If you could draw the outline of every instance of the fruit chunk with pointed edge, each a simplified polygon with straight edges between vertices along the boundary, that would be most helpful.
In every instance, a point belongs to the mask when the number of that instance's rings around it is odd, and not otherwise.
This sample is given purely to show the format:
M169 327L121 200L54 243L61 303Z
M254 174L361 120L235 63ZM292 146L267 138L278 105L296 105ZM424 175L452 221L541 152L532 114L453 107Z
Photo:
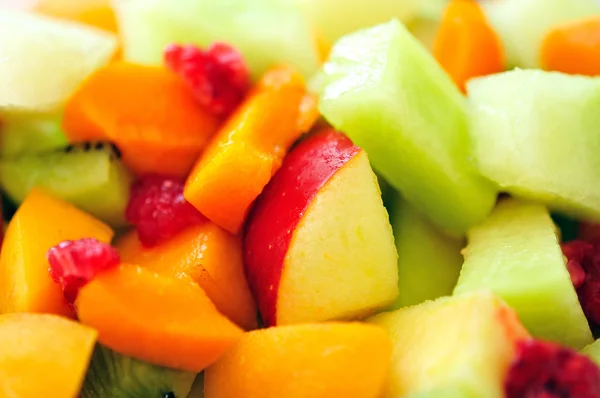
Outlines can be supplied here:
M0 313L19 312L55 313L61 315L72 316L72 310L63 296L60 285L54 283L48 271L49 265L45 255L51 247L65 240L74 240L86 237L92 237L107 244L112 239L113 231L106 225L68 203L52 196L39 189L34 188L18 209L9 224L0 255Z
M117 33L118 29L113 9L112 9L110 0L38 0L33 10L40 14L56 18L66 19L96 27L111 32Z
M579 349L592 342L592 335L571 280L556 234L556 229L546 209L540 205L510 199L501 201L486 222L468 231L468 245L464 251L465 261L455 291L455 295L480 289L490 289L507 302L518 314L522 322L534 336L574 347Z
M162 67L151 67L119 62L115 62L99 70L83 83L66 105L63 126L70 142L84 142L92 140L100 140L111 141L120 149L125 164L138 175L149 174L158 174L184 178L218 126L219 120L201 107L194 98L192 93L179 77Z
M150 364L115 352L101 345L97 345L79 397L85 398L130 397L152 397L161 398L169 396L185 398L190 390L196 376L194 372L184 372Z
M471 226L485 218L494 205L496 190L475 171L470 162L471 156L467 122L466 105L463 97L452 81L435 60L398 21L393 21L346 36L335 45L329 60L325 65L324 90L320 100L320 110L327 120L336 128L344 132L368 153L375 169L414 206L446 231L460 236Z
M117 352L157 365L192 372L199 372L216 361L219 357L236 343L244 332L220 314L201 288L196 284L187 280L157 274L142 267L124 264L99 275L80 290L76 305L80 321L98 330L100 343Z
M269 326L359 317L368 315L377 309L392 303L398 293L397 280L397 257L387 213L383 205L376 176L371 169L366 153L342 134L327 129L304 140L285 158L282 166L257 200L247 222L244 245L246 274L253 290L264 322Z
M32 14L3 10L0 14L0 58L4 60L0 65L0 109L6 110L15 108L30 111L50 111L62 106L83 80L96 69L109 62L116 49L117 43L116 37L112 34L78 24L48 18ZM48 75L49 70L54 71L51 79Z
M125 59L138 63L158 65L162 64L162 54L166 46L172 43L188 43L204 47L216 41L229 43L241 51L256 78L272 66L278 64L287 64L296 68L305 76L309 76L317 70L319 62L319 51L311 24L293 2L285 1L262 0L258 1L232 0L226 2L214 1L181 0L175 3L170 0L135 0L116 2L117 16L123 37ZM236 29L229 28L236 25Z
M590 344L584 348L581 352L585 355L592 359L599 367L600 365L600 340L596 340L596 341Z
M132 231L120 239L116 245L123 262L137 264L151 271L176 277L183 275L191 277L206 293L220 312L245 329L251 329L257 326L257 311L244 274L241 243L240 239L232 235L210 222L188 227L172 238L152 248L145 248L141 243L136 232Z
M391 350L390 340L384 329L370 325L355 323L327 323L286 326L250 332L243 337L238 344L205 372L205 398L310 398L333 397L356 398L376 398L381 396L389 369Z
M479 3L475 0L451 0L444 13L434 44L433 52L435 57L461 90L465 93L465 85L468 80L474 77L498 73L504 70L504 59L503 50L496 34L488 23Z
M108 144L96 143L71 146L63 150L37 154L31 154L0 160L0 184L11 199L19 204L24 200L33 187L38 186L57 196L77 206L111 225L118 226L125 224L124 212L127 204L132 177L129 172L122 164L113 148Z
M12 112L12 113L0 115L2 119L0 123L0 156L5 157L12 157L23 154L37 153L41 153L59 149L67 146L67 140L65 135L60 126L61 115L56 113L22 112Z
M505 50L509 69L513 67L532 68L540 67L541 53L542 42L546 33L552 28L560 24L586 17L600 12L600 6L596 0L485 0L481 2L488 19L498 34Z
M534 70L517 70L472 80L468 86L468 94L472 106L471 131L476 161L482 174L513 195L531 199L545 204L552 209L586 220L600 220L600 186L594 182L600 180L600 113L596 111L600 104L600 79Z
M451 295L457 281L463 261L461 250L464 246L463 239L450 238L443 234L404 200L396 195L394 199L391 219L398 255L398 280L399 294L392 308L414 305L443 296Z
M302 107L311 96L306 93L303 79L296 71L285 66L271 69L263 77L251 93L213 139L194 167L187 180L184 195L186 199L204 215L219 226L233 233L239 232L251 205L280 166L289 148L306 129L311 127L318 116L315 104L309 102L308 108ZM311 122L306 124L307 113Z
M42 397L71 398L76 397L82 384L95 344L97 333L91 328L55 315L45 314L5 314L0 316L0 374L2 374L0 386L0 396L25 398Z
M502 398L504 377L515 354L517 341L528 337L528 333L519 322L514 312L501 300L489 292L482 291L477 293L451 297L446 297L375 316L369 322L386 328L392 338L393 348L391 372L385 397L413 396L424 397L479 397Z

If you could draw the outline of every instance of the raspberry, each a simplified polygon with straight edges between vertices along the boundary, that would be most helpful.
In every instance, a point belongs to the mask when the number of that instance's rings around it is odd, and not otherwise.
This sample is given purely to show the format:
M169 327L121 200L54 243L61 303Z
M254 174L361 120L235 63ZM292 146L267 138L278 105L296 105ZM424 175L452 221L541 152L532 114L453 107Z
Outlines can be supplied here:
M590 223L582 222L579 226L579 239L588 242L597 244L600 243L600 224L594 223Z
M250 78L248 69L242 56L236 49L224 43L213 43L206 51L192 45L183 46L175 44L168 45L164 53L164 58L166 66L180 76L191 89L199 103L218 116L226 116L241 102L250 86Z
M562 244L563 253L567 258L567 267L571 273L571 277L578 294L580 303L589 322L600 325L600 244L593 244L577 240Z
M531 340L526 340L518 343L516 358L509 369L505 382L505 398L600 398L600 369L588 358L572 350L553 343Z
M119 255L115 248L108 244L100 242L92 237L72 241L68 240L64 241L49 249L47 253L47 259L50 265L49 272L53 280L61 285L66 300L71 304L73 304L81 287L88 283L100 272L114 266L118 265L120 261Z
M126 219L136 226L140 241L146 246L153 246L172 237L186 227L207 220L183 197L184 183L172 178L154 175L150 175L139 180L132 188L130 199L126 211Z

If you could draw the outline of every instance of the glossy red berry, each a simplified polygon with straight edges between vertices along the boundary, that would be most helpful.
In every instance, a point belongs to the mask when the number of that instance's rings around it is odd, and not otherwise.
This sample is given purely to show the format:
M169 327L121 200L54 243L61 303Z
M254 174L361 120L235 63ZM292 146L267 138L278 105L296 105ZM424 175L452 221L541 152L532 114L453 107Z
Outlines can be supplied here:
M510 367L505 380L505 398L600 398L600 369L588 358L570 349L552 343L535 340L526 340L518 343L516 358Z
M69 303L73 304L81 287L88 283L100 272L119 264L120 260L118 252L111 245L104 243L92 238L84 238L84 239L64 241L53 247L47 253L47 259L50 265L49 272L53 280L61 285L66 299Z
M153 246L172 237L188 226L202 222L206 220L183 196L184 182L167 177L151 175L141 178L132 188L130 199L126 211L126 219L136 227L141 242L146 246Z
M250 86L250 74L242 55L234 48L224 43L213 43L206 51L192 45L183 45L172 44L165 49L164 58L167 67L180 76L191 89L199 103L216 115L225 116L235 109L243 99Z
M587 318L593 324L600 325L600 244L596 243L590 243L578 240L562 244L563 253L567 259L567 267L571 275L571 278L577 291L580 303Z

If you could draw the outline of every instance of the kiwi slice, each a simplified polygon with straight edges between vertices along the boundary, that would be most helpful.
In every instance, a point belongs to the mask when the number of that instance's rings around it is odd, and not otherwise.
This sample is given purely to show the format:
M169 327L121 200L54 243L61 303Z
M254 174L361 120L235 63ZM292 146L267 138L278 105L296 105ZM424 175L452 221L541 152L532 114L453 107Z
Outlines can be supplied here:
M118 153L111 145L103 143L88 143L70 146L63 149L37 154L26 154L11 158L0 159L0 185L11 200L18 204L22 202L33 187L37 186L61 198L70 202L100 219L116 227L125 224L124 214L129 195L132 176L120 161Z
M67 139L61 128L61 120L62 116L60 113L15 112L8 114L1 114L2 121L0 139L0 155L2 158L13 157L24 154L30 154L47 152L63 148L68 144Z
M102 345L97 345L81 391L80 398L187 398L197 374L157 366L129 357L120 354Z

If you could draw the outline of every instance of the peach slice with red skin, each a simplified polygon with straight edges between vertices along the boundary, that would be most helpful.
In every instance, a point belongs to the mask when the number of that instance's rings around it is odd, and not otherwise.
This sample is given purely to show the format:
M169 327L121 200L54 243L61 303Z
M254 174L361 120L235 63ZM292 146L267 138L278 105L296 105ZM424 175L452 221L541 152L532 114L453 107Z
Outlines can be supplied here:
M331 130L325 130L304 140L286 157L280 170L272 179L256 202L247 222L244 246L246 272L266 325L276 325L352 318L364 316L392 302L397 295L397 256L387 212L383 206L376 177L370 167L366 153L342 134Z

